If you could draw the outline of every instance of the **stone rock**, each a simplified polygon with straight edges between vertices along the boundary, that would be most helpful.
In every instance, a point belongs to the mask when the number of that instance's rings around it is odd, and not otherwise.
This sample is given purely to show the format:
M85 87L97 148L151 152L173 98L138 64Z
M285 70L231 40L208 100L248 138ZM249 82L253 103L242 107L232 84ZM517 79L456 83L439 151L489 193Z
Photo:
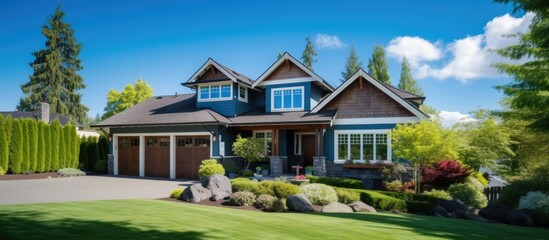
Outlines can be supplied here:
M205 187L210 190L213 196L209 200L216 201L228 198L232 193L232 186L228 177L225 176L220 174L215 174L211 176L205 181L206 185Z
M466 213L466 214L465 218L469 220L485 222L487 221L486 219L476 214L472 213Z
M441 199L437 199L436 205L440 206L441 207L449 213L452 213L458 210L460 210L464 212L467 212L467 207L462 201L458 199L448 200Z
M368 205L361 201L356 201L349 204L347 205L355 212L377 212L376 209L369 205Z
M179 199L184 201L196 203L210 198L212 197L212 192L208 189L203 187L202 184L198 183L190 186L186 188L185 189L181 195Z
M496 202L492 203L490 203L486 208L482 209L479 211L479 215L487 219L504 223L506 218L512 211L511 209L503 205Z
M451 216L454 218L462 219L466 219L466 212L462 210L457 210L453 212L452 211Z
M295 195L289 196L286 200L286 204L289 210L297 212L312 212L314 211L313 206L309 199L303 194L297 194Z
M505 222L512 225L523 226L532 226L532 217L528 215L525 211L519 210L514 210L516 211L512 211L505 219Z
M434 214L442 217L451 217L451 214L446 211L443 207L436 205L438 206L433 207L433 210Z
M353 211L353 209L345 204L337 202L331 202L323 207L321 212L326 213L352 213Z

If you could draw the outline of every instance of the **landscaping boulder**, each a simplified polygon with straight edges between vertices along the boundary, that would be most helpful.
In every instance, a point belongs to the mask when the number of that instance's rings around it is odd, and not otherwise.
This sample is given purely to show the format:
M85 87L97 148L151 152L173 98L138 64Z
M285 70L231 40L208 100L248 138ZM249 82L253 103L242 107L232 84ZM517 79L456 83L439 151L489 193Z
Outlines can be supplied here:
M371 206L370 206L365 203L361 201L356 201L349 204L347 205L355 212L377 212L376 209Z
M186 188L185 189L181 195L179 199L184 201L196 203L210 198L212 197L212 192L208 189L203 187L202 184L197 183L190 186Z
M449 213L452 213L458 210L460 210L464 212L467 212L467 207L462 201L458 199L448 200L441 199L437 199L436 205L440 206L441 207Z
M337 202L331 202L323 207L322 210L323 213L352 213L353 211L353 209L345 204Z
M512 211L511 209L503 205L496 202L492 203L490 203L487 207L479 211L479 215L487 219L504 223L506 218Z
M532 216L530 215L525 211L519 210L514 210L516 211L512 211L505 219L505 222L508 224L520 226L532 226Z
M292 195L287 198L286 200L286 204L289 210L297 212L312 212L314 211L313 206L309 199L303 194L295 194L297 195Z
M449 213L443 208L442 207L437 205L438 206L433 207L433 211L435 215L443 217L451 217L451 214Z
M214 174L207 179L207 181L205 181L206 185L205 187L211 191L212 195L211 200L214 201L225 199L229 197L232 193L232 186L228 177L225 176L220 174Z

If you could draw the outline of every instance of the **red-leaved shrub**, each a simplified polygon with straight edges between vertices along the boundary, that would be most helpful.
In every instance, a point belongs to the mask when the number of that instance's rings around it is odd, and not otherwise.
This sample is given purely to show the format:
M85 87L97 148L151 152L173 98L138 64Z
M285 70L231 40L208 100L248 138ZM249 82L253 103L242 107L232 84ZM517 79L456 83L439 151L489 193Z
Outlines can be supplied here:
M450 185L456 183L463 183L470 173L468 169L460 164L454 160L446 160L435 163L432 167L425 167L422 172L422 184L424 187L424 189L438 189L447 190Z

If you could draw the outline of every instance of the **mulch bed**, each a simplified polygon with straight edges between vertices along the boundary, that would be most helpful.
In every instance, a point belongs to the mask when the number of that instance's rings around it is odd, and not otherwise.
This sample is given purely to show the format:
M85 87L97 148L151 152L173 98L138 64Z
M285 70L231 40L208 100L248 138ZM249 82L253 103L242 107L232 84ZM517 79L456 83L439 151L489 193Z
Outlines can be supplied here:
M45 173L41 173L21 174L12 174L0 175L0 180L18 180L37 179L57 178L59 178L60 177L57 172L49 172Z
M235 206L229 205L229 204L228 200L218 201L214 201L206 200L196 203L191 203L171 198L162 198L158 200L177 202L189 204L193 204L210 206L228 208L242 210L255 211L264 212L260 209L256 208L252 206ZM319 212L322 210L322 206L317 205L313 205L315 212Z

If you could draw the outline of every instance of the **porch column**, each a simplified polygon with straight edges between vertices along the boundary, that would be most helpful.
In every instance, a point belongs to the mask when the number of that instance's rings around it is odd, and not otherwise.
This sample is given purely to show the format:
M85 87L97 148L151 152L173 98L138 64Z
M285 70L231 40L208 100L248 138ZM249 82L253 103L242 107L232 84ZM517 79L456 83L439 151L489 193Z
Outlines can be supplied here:
M113 153L114 157L113 166L113 175L118 175L118 136L114 136L113 139Z
M139 138L139 176L144 178L145 174L145 137L144 135L140 135Z
M317 128L315 132L315 155L313 158L314 175L317 176L326 176L325 156L324 155L324 129L322 128Z
M175 179L175 141L175 135L170 135L170 179Z

